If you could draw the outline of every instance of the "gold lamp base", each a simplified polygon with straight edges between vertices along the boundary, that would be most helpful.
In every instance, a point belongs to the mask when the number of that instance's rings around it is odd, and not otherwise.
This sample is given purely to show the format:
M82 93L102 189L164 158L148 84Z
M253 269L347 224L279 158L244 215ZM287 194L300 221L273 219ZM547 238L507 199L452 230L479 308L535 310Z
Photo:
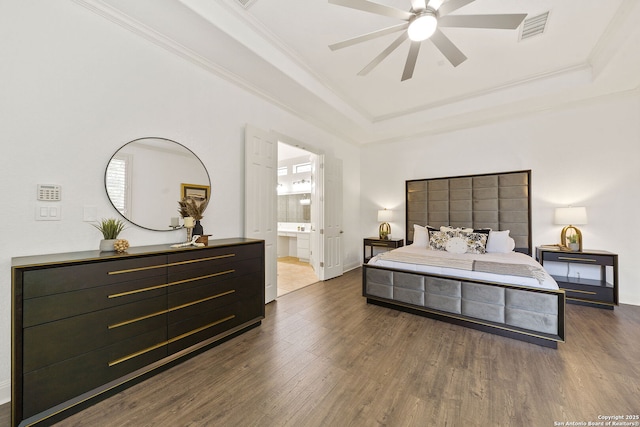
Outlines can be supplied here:
M581 231L576 227L571 225L562 228L560 241L562 245L569 247L572 250L577 250L582 252L583 248L582 237ZM568 237L566 233L570 230L574 230ZM570 242L570 240L575 240L575 242Z
M379 238L385 240L389 239L389 236L391 233L390 223L385 222L380 225L379 230Z

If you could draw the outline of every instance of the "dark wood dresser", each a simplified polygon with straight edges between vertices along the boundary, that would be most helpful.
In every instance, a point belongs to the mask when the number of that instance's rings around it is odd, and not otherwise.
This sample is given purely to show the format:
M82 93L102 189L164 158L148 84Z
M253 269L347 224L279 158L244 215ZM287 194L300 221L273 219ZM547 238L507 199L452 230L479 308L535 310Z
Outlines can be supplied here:
M12 262L12 425L50 424L90 405L201 351L260 324L265 315L264 294L264 241L235 238L209 241L207 248L174 248L164 245L131 248L124 254L94 251L14 258Z

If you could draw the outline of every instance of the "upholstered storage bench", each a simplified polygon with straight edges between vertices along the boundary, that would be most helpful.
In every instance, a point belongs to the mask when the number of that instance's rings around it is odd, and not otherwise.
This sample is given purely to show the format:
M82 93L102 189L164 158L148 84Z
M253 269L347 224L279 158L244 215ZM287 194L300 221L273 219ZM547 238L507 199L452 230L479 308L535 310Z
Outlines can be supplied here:
M201 351L260 324L264 316L264 241L240 238L209 241L208 247L171 248L167 245L131 248L124 254L93 251L17 258L13 258L12 409L12 425L50 424L92 403Z
M564 341L564 318L565 296L564 291L534 288L490 282L485 282L413 272L406 272L368 265L363 265L363 296L367 297L367 302L413 313L549 347L557 348L557 342Z

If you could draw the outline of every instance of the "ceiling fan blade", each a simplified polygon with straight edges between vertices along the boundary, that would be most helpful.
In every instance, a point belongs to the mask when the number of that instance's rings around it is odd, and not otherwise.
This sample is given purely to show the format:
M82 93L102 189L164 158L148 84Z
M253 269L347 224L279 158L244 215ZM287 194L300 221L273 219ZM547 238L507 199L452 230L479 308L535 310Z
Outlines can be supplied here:
M408 20L412 18L413 14L407 11L365 0L328 0L330 3L368 12L399 19Z
M412 78L421 44L421 42L417 42L413 41L411 44L410 48L405 65L401 81L404 81Z
M430 39L434 44L455 68L467 59L467 58L438 28L430 38Z
M438 9L440 17L448 14L471 3L476 0L448 0L440 6L441 7Z
M412 8L413 11L421 11L427 8L426 7L427 0L411 0Z
M439 9L444 2L446 0L428 0L428 7L436 11L439 10Z
M372 70L383 60L392 52L403 42L408 38L407 32L403 32L399 37L377 56L366 66L358 73L359 76L363 76L367 74Z
M408 27L409 23L403 23L397 25L378 30L349 39L330 45L329 44L329 48L333 51L357 44L366 41L370 40L389 34L404 30Z
M489 14L485 15L450 15L439 18L438 25L442 27L482 28L493 29L517 29L527 16L527 14Z

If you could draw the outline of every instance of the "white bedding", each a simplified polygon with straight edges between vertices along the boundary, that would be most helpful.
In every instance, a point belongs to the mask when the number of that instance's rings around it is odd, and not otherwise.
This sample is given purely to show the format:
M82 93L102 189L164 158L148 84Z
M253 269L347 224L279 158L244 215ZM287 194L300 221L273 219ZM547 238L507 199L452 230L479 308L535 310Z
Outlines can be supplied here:
M530 256L518 252L502 253L470 254L454 254L444 251L431 250L414 245L410 245L393 250L396 252L403 252L409 254L425 255L438 258L448 258L459 257L465 260L477 260L500 263L517 264L524 264L536 267L542 270L543 279L539 282L536 278L530 277L497 274L445 267L419 264L412 264L384 259L384 253L375 256L367 264L409 271L421 272L463 278L497 282L516 285L557 290L558 286L554 279Z

